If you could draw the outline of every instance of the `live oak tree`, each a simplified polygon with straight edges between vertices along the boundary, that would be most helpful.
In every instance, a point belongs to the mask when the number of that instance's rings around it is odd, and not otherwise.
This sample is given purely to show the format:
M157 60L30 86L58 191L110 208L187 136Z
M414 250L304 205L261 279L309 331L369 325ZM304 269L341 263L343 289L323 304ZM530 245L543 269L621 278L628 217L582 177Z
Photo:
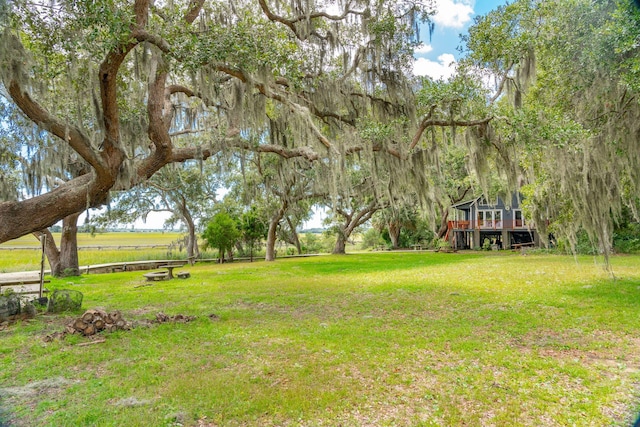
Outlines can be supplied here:
M377 211L389 206L389 199L382 188L386 180L378 175L379 179L372 178L375 174L375 169L365 168L362 162L348 162L344 167L342 180L346 185L341 186L336 195L327 200L329 211L324 223L331 224L329 231L335 233L336 239L332 254L345 254L347 241L358 228L368 222Z
M279 234L288 241L298 242L297 247L301 247L297 235L297 227L298 223L309 217L313 201L327 197L328 193L326 189L321 188L323 180L319 179L316 168L303 161L296 159L286 160L271 157L270 161L262 162L260 169L260 176L265 189L263 197L265 208L269 215L267 231L265 261L275 261L275 246ZM296 173L288 173L292 169ZM293 168L290 163L294 163Z
M606 256L610 253L613 227L626 206L637 215L640 195L640 60L640 48L637 42L640 32L640 12L630 1L534 1L522 0L500 8L477 21L468 38L469 63L498 77L498 88L503 97L496 103L498 120L494 129L499 138L493 138L494 152L504 160L495 163L515 183L519 179L527 185L528 204L543 238L548 220L554 224L553 233L567 237L575 246L577 230L583 229Z
M225 4L201 0L152 5L148 0L120 1L43 2L16 1L3 8L0 64L3 86L10 99L34 125L50 133L56 140L56 148L72 151L89 166L91 172L51 187L47 192L27 200L7 201L0 204L0 242L42 229L71 214L107 203L109 190L128 188L146 180L166 164L194 158L204 159L223 149L240 149L276 153L284 157L303 157L313 161L365 149L358 141L348 147L338 140L336 131L343 126L353 127L366 107L397 109L387 98L398 100L404 96L400 76L411 52L407 36L414 32L412 25L426 9L418 3L347 2L333 14L314 2L270 5L265 1ZM267 125L269 114L281 116L287 127L269 132L271 141L263 141L251 147L241 135L243 128L258 132ZM380 82L388 87L380 93ZM290 144L282 143L286 135Z
M624 1L517 1L477 20L466 43L469 56L451 91L417 81L410 76L416 22L428 15L430 3L356 0L336 3L245 1L227 3L199 0L151 4L150 0L120 1L34 2L19 0L3 6L0 24L0 74L4 96L34 127L51 135L50 158L63 165L80 160L88 172L48 184L44 192L22 200L4 186L0 211L0 242L43 229L66 217L108 202L110 192L140 185L167 164L206 159L219 152L271 153L284 159L312 163L334 202L343 191L345 171L349 161L371 171L371 178L383 191L375 195L390 202L411 188L432 217L445 192L436 178L444 150L435 135L444 129L454 143L463 146L481 188L489 188L485 177L496 167L512 190L525 183L535 188L531 196L536 224L543 232L548 216L564 224L559 230L571 237L577 227L585 228L608 254L613 224L624 206L637 211L640 180L638 88L640 12ZM33 161L19 141L8 151L27 162ZM496 78L495 91L482 89L483 71ZM286 174L297 174L297 167L289 167ZM47 175L36 167L36 175Z

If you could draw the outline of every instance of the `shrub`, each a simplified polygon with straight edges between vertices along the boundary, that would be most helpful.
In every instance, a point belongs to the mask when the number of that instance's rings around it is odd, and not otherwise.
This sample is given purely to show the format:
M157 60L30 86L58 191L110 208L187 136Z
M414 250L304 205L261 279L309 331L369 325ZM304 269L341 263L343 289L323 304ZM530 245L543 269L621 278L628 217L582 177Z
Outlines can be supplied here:
M440 238L436 239L434 244L437 250L442 251L447 251L451 250L451 245L449 241L443 238Z
M214 216L212 220L208 223L207 227L202 236L207 241L207 247L216 248L218 249L220 261L223 262L225 251L231 252L235 244L240 238L241 234L237 227L236 223L226 212L220 212Z
M362 243L360 248L363 249L374 248L380 245L385 245L386 243L381 234L378 230L372 227L367 230L363 235Z
M485 238L482 245L482 250L488 251L491 250L491 243L490 239L486 238Z
M631 223L625 227L615 231L613 237L613 246L615 251L621 253L640 253L640 223Z

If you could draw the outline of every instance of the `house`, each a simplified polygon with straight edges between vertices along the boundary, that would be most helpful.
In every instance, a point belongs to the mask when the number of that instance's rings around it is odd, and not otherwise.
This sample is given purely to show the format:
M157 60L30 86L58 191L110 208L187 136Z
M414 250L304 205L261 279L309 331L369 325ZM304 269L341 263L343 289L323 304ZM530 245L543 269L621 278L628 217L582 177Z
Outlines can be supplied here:
M525 246L539 246L540 240L534 224L525 220L520 205L520 194L513 194L511 200L511 204L507 204L499 197L493 200L488 200L483 196L451 205L454 220L448 222L448 228L446 238L454 249L471 249L483 247L487 239L492 248L507 249Z

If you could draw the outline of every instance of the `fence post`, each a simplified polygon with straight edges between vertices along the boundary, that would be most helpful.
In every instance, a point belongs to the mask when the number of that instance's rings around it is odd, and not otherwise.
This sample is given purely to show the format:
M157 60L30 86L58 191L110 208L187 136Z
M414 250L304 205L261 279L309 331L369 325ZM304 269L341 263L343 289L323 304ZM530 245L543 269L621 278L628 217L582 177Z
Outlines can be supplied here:
M47 238L46 234L43 233L40 238L41 242L41 246L42 252L41 256L40 275L39 296L39 298L42 298L44 281L44 274L45 254L46 238Z

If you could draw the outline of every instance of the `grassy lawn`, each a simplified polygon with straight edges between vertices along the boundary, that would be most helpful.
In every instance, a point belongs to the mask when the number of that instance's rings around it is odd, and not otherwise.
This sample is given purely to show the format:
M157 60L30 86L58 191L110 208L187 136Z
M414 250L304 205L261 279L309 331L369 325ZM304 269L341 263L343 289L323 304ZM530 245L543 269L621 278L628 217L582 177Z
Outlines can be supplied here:
M50 288L72 288L85 293L83 308L120 309L128 320L152 319L156 313L197 315L195 322L160 324L105 335L106 343L78 347L89 339L72 336L46 344L42 336L62 329L66 316L39 316L35 320L14 324L0 333L0 425L3 417L18 426L168 426L172 425L203 426L490 426L591 426L630 425L640 407L640 256L614 257L613 264L618 279L614 280L590 258L505 254L374 253L238 264L190 266L191 278L136 287L144 283L140 271L52 280Z

